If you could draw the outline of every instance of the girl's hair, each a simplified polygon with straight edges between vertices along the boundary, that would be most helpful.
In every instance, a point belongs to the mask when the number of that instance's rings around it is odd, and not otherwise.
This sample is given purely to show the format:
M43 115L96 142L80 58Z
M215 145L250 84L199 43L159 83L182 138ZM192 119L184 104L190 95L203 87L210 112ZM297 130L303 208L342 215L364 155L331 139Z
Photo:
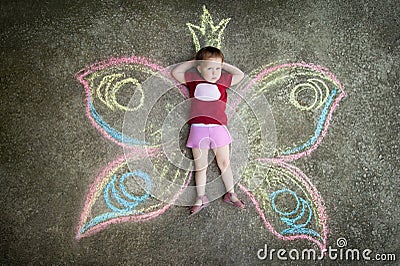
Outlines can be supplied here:
M220 58L221 58L223 63L224 59L224 56L221 50L215 47L209 46L201 48L196 54L195 57L196 60L206 60L209 58L215 57Z

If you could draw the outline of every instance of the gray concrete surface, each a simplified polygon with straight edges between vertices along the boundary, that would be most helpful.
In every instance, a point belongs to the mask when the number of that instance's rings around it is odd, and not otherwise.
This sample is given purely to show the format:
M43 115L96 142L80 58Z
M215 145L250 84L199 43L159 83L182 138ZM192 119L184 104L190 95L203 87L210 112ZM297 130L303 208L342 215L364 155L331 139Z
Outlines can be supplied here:
M328 245L334 245L339 237L346 237L349 247L396 254L398 262L334 261L315 262L316 265L398 265L400 259L399 166L399 114L400 6L397 0L373 0L351 1L332 0L244 1L1 1L1 52L0 81L1 147L1 224L0 265L309 265L314 263L302 261L260 261L256 252L266 244L276 248L308 248L313 246L306 241L281 242L268 232L252 206L240 213L218 201L192 219L187 218L187 208L175 206L161 216L148 222L118 224L78 242L74 239L76 226L88 190L98 172L120 152L121 148L104 139L91 125L85 114L85 97L82 85L74 78L74 74L85 66L112 57L137 55L149 58L165 66L187 60L194 51L191 37L185 22L198 23L204 3L216 21L228 17L232 18L225 31L223 46L228 60L248 73L256 67L283 60L310 62L328 67L343 83L348 94L336 112L327 136L320 147L309 156L293 163L311 178L325 201L329 228Z

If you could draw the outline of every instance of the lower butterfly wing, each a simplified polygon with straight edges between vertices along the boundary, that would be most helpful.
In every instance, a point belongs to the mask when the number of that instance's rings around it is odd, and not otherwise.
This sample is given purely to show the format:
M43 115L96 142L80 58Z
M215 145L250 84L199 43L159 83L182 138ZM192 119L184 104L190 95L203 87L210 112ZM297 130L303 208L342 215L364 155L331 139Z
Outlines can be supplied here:
M155 218L169 209L177 200L184 191L190 181L191 173L171 166L165 167L156 163L164 160L156 155L152 157L154 161L150 160L149 157L140 156L136 153L128 156L121 156L107 166L95 180L91 187L86 199L77 230L76 238L79 239L96 233L106 228L108 225L125 222L135 222L144 221ZM160 179L164 181L161 191L160 187Z
M315 243L323 253L326 247L327 235L327 219L322 198L305 174L297 168L284 162L261 161L257 164L249 165L244 174L244 177L239 186L248 196L262 219L267 229L277 237L283 240L287 240L304 239ZM254 188L254 180L258 180L258 186ZM248 187L252 187L251 192Z

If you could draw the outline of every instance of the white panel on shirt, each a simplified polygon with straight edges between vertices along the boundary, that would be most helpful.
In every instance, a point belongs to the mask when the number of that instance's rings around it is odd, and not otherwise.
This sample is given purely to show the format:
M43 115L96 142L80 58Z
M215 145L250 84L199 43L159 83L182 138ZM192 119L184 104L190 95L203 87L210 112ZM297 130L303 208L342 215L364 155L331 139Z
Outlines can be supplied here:
M219 99L221 96L221 94L217 86L218 85L206 83L201 83L197 85L195 89L194 96L196 99L204 101L214 101L219 100Z
M222 126L219 124L211 124L197 123L193 123L195 124L191 124L191 126L200 127L211 127Z

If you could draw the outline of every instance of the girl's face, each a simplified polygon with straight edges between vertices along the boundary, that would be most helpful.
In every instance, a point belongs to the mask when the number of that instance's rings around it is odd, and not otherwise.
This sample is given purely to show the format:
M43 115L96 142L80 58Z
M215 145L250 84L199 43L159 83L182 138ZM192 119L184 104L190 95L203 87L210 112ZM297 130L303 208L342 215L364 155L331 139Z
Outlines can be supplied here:
M197 65L197 69L206 82L215 83L220 79L222 71L222 59L220 58L216 58L212 57L205 60L202 60L198 66Z

